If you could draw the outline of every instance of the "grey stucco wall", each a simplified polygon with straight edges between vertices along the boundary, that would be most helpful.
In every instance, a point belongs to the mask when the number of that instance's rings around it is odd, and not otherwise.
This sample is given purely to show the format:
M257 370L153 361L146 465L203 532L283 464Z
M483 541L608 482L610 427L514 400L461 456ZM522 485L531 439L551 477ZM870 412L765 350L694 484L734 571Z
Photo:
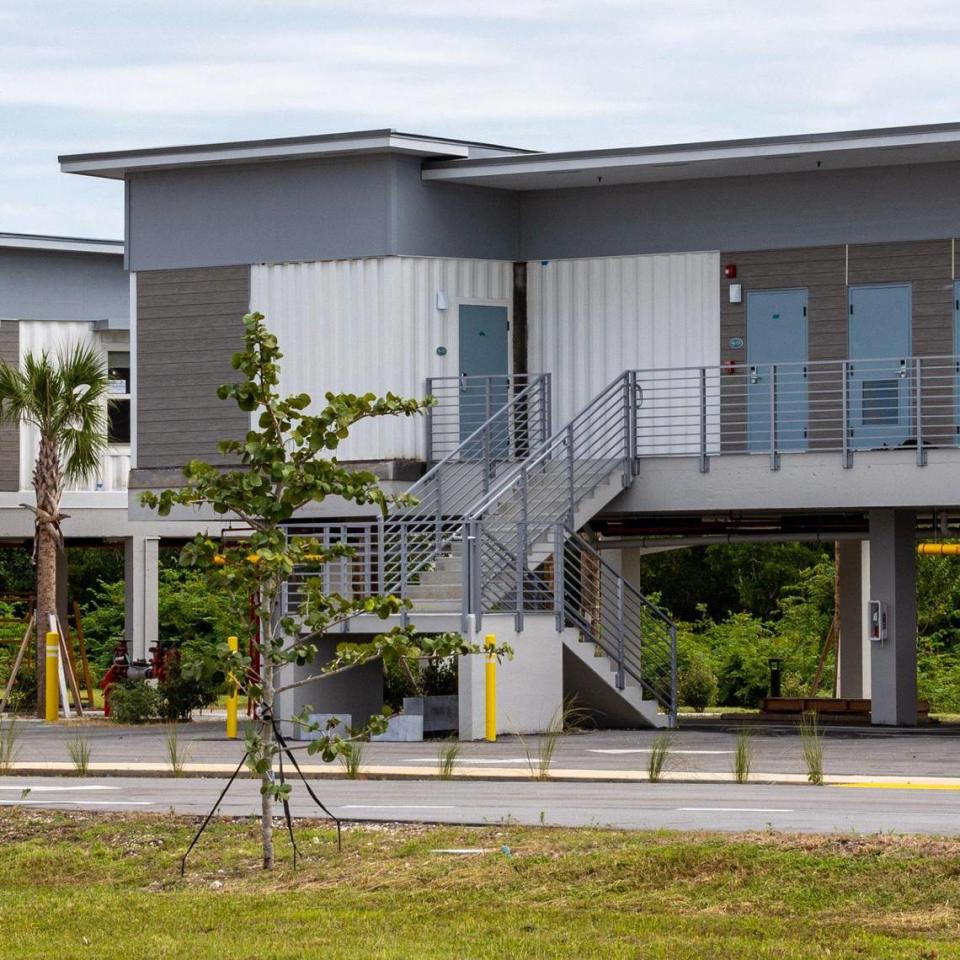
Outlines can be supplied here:
M127 253L130 269L138 271L196 266L220 266L275 261L319 260L382 255L389 252L389 213L387 192L391 174L388 157L363 157L346 160L306 161L220 166L132 175L127 182Z
M124 319L129 317L129 283L121 255L111 255L0 248L0 318L67 321L110 319Z
M519 197L515 192L422 180L420 160L412 157L398 157L393 160L391 190L393 219L391 242L391 252L404 255L513 260L519 258Z
M0 491L16 491L19 487L19 427L3 423L0 427ZM0 320L0 359L11 364L19 364L19 326L16 321Z
M573 189L523 192L422 181L418 158L377 156L332 160L253 164L137 174L128 179L128 261L134 270L397 255L533 260L716 249L754 250L836 244L908 241L960 234L960 163L949 163Z
M527 192L521 195L521 255L528 260L718 249L750 250L832 244L914 240L954 236L960 233L960 163L938 164L672 182L667 183Z
M421 181L419 160L412 157L362 157L345 160L305 161L227 166L133 175L128 181L127 251L130 269L137 270L367 257L403 253L409 255L514 259L518 251L519 205L516 193Z
M232 353L242 348L242 318L249 308L249 266L204 269L147 271L137 275L137 461L140 468L180 467L192 458L218 464L227 462L217 449L218 440L243 437L249 428L249 416L239 410L232 401L220 401L216 395L218 385L238 378L230 365Z

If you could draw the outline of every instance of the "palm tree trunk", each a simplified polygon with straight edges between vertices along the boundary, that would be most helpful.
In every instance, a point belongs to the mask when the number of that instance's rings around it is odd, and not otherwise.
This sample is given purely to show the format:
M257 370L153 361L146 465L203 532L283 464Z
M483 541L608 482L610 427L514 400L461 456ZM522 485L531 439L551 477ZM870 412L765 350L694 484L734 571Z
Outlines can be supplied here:
M57 547L54 533L48 524L38 523L36 531L37 540L36 561L37 603L37 667L36 671L37 687L37 706L36 715L41 718L45 715L44 705L45 689L46 645L46 634L50 627L50 615L56 613L56 571Z
M45 673L45 636L50 627L50 616L57 614L57 553L59 534L59 509L62 486L62 476L56 443L51 438L41 436L33 480L37 506L36 525L37 632L37 717L44 717Z

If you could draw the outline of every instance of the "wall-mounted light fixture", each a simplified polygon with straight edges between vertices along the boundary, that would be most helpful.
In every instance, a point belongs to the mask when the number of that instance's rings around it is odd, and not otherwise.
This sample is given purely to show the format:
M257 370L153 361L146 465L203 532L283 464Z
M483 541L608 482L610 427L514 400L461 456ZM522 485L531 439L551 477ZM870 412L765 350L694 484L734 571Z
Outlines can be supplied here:
M724 277L728 279L732 279L736 278L737 274L737 268L735 264L726 264L723 269L723 273Z
M449 305L446 292L442 290L436 290L436 309L439 311L446 311Z
M738 304L742 302L742 284L738 283L733 283L729 285L729 302L733 304Z

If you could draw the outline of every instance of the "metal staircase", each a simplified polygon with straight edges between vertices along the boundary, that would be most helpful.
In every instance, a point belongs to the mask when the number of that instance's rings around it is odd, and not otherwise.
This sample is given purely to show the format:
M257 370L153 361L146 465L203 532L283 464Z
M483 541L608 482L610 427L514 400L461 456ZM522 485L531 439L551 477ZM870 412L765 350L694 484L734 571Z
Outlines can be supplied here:
M422 630L457 617L464 631L471 621L477 632L486 614L511 614L520 633L527 617L552 617L565 645L564 669L576 673L579 685L596 687L613 714L631 723L676 724L676 634L671 621L605 561L578 531L633 481L636 453L636 412L641 399L635 373L628 371L613 381L562 429L549 435L550 376L530 377L500 395L507 400L409 489L417 504L396 511L378 524L356 524L338 536L363 544L348 568L327 570L328 589L393 593L411 601L412 610L402 618L414 617Z

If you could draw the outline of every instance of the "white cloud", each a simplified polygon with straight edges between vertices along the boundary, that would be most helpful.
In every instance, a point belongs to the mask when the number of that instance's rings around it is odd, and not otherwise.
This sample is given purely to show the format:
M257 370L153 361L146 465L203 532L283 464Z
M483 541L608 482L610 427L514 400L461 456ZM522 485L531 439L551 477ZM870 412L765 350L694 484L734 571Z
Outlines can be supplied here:
M26 221L62 222L59 232L75 233L103 223L113 233L122 208L118 190L103 191L56 172L56 153L387 126L550 149L566 149L956 120L956 65L960 56L960 6L953 0L915 0L907 9L892 0L656 0L346 0L87 0L7 1L0 10L0 229L39 229Z

